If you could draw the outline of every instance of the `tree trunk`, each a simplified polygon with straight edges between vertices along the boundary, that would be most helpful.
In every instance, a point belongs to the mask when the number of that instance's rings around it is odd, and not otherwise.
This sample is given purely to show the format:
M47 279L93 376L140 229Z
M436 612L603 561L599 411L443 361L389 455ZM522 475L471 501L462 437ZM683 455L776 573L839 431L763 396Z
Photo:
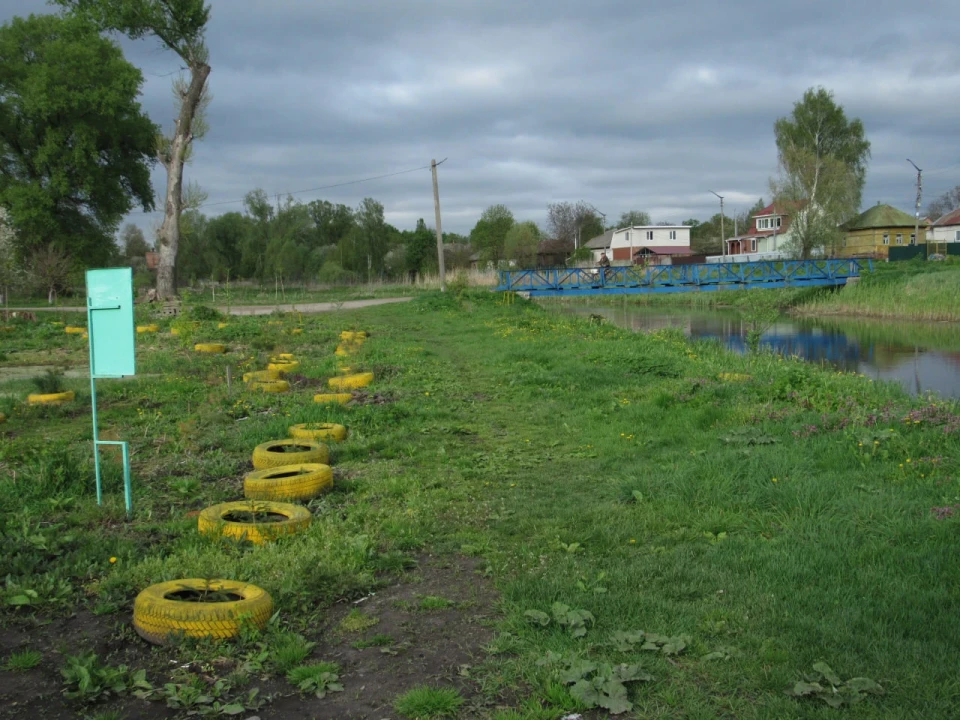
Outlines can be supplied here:
M177 289L175 267L180 235L180 218L183 201L183 170L186 154L192 141L192 125L211 67L205 63L190 67L191 76L190 85L181 100L181 106L169 148L160 158L167 170L167 180L163 222L159 231L158 246L157 294L162 299L174 298Z

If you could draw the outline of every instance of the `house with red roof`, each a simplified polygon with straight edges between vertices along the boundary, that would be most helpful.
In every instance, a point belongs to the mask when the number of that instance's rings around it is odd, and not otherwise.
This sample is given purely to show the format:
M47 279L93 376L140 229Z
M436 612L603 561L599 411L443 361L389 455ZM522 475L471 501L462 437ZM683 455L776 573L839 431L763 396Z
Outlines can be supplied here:
M951 243L960 242L960 208L942 216L930 225L928 231L928 241L935 243Z
M739 255L781 253L785 252L785 245L789 239L791 218L797 208L788 203L772 203L755 214L751 220L751 225L745 232L726 240L727 250L727 255Z

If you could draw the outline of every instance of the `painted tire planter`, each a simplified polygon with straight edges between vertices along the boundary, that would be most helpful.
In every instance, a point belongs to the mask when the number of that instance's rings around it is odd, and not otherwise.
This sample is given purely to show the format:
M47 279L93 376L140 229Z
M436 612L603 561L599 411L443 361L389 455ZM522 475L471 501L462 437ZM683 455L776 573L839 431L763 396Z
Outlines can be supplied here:
M202 511L198 517L198 530L202 535L227 537L239 540L247 540L255 544L262 544L275 540L280 536L294 534L308 528L312 519L310 512L304 507L287 503L262 500L245 500L241 501L223 503L209 507ZM270 519L257 520L257 516L270 516Z
M86 328L77 326L66 326L64 329L66 334L75 335L81 335L86 333Z
M352 394L348 393L322 393L314 396L313 400L315 403L324 404L338 404L343 405L351 401L353 398Z
M347 357L351 355L353 351L353 348L348 347L341 343L335 350L335 355L339 357Z
M286 380L268 380L252 381L248 384L251 389L258 390L269 393L285 393L290 391L290 384Z
M274 603L266 591L252 584L229 580L180 579L149 586L137 596L134 603L133 620L134 629L143 638L152 644L164 644L177 635L200 638L228 639L237 636L245 623L263 629L273 613Z
M328 380L328 386L334 390L351 390L366 387L372 383L375 375L371 372L362 373L333 377Z
M251 371L243 374L243 381L246 383L257 381L263 381L280 380L280 372L273 370L261 370L259 371Z
M344 341L362 342L368 337L368 333L365 331L341 331L339 338Z
M194 345L194 350L199 353L221 354L226 352L226 345L219 343L198 343Z
M329 450L326 445L315 440L286 438L279 440L275 440L260 444L254 450L252 456L252 462L255 469L259 470L291 465L314 463L326 464L329 460Z
M137 325L136 330L137 334L156 333L159 331L159 325L154 324L138 326Z
M75 400L75 391L67 391L58 393L42 393L30 394L27 399L28 404L33 405L58 405Z
M328 465L320 463L302 463L255 471L247 474L244 479L244 496L251 500L274 501L308 501L333 488L333 470Z
M302 423L293 425L289 429L290 437L296 439L308 439L324 441L340 442L347 438L347 428L343 425L331 423Z
M282 373L288 373L296 371L300 368L300 363L292 360L284 360L274 359L267 365L268 369Z

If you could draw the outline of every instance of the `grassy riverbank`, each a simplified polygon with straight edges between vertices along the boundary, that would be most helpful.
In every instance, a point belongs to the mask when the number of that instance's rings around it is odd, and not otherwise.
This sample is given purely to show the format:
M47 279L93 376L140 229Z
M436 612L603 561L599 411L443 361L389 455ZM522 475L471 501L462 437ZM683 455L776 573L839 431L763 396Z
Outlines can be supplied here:
M30 389L23 379L0 381L0 410L11 417L0 429L0 578L0 665L26 650L40 653L35 669L0 669L0 683L27 715L64 717L76 706L83 717L115 709L127 717L176 717L193 687L268 719L284 717L415 717L443 700L451 717L550 720L597 703L631 708L625 718L834 718L822 700L787 695L819 662L828 662L841 681L866 676L884 687L884 695L860 694L843 684L823 698L859 700L844 710L844 718L951 718L960 699L956 676L960 499L960 419L952 405L911 400L897 388L767 355L734 356L713 343L689 344L677 333L640 334L542 310L527 302L500 307L497 294L475 292L458 299L429 292L407 304L310 317L236 318L221 330L211 321L191 336L140 335L140 379L101 383L102 432L132 442L136 499L134 519L123 516L115 460L109 460L110 493L102 510L93 502L89 452L89 392L83 380L66 380L79 399L61 408L28 408L19 402ZM312 503L313 525L304 535L257 547L201 539L191 512L237 496L255 444L286 436L288 424L310 421L344 422L352 435L334 449L335 489ZM148 584L177 577L224 577L254 582L273 594L279 615L266 632L221 645L196 644L151 650L129 630L132 598ZM326 408L310 402L316 386L333 372L336 333L356 327L372 332L354 364L375 373L378 381L354 406ZM149 709L127 689L64 700L62 667L89 649L106 665L142 669L157 692ZM50 324L17 323L6 335L0 367L57 360L82 365L85 344ZM225 372L260 367L271 352L294 352L303 362L292 393L270 396L226 387ZM284 679L287 668L322 661L338 663L343 692L301 694ZM227 356L198 356L191 346L201 340L227 342ZM421 684L448 689L446 693L404 695Z

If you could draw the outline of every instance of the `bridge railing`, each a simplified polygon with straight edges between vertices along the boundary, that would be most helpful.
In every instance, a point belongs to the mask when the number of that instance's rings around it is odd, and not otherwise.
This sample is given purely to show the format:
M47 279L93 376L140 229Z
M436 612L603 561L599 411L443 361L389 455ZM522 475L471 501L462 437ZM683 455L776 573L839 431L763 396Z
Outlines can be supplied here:
M526 291L571 289L648 288L685 286L748 285L774 282L780 285L788 285L794 282L822 281L826 284L847 278L859 276L864 270L872 269L872 260L850 259L820 259L789 261L759 261L740 263L723 263L653 266L649 267L627 266L584 268L547 268L532 270L501 270L498 291Z

